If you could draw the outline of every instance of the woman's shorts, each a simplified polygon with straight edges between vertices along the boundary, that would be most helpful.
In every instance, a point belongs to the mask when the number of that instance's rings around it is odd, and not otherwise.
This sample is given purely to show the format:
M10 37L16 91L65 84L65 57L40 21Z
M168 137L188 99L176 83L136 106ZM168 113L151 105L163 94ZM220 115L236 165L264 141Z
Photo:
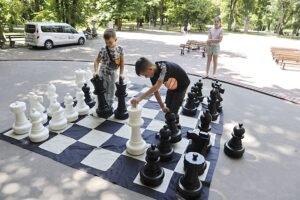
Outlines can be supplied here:
M208 46L207 51L207 55L219 55L220 47L221 46L214 45L210 45L212 46Z

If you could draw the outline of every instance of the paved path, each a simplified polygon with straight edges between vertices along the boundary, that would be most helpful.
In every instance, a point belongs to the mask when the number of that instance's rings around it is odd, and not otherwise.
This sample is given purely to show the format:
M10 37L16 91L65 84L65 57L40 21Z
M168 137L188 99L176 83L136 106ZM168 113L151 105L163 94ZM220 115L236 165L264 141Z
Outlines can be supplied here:
M260 36L240 34L225 34L221 49L220 62L218 73L218 79L259 90L291 101L300 104L300 66L289 66L283 71L271 58L270 49L271 46L277 46L295 48L300 48L300 41L294 40L284 39L268 36ZM137 58L144 56L154 60L168 60L176 62L183 66L189 73L201 75L205 73L206 59L201 57L198 52L192 52L183 56L179 55L178 45L185 42L188 39L206 40L207 35L201 34L195 34L182 36L178 33L167 32L163 31L145 31L143 32L118 32L118 43L124 47L126 55L125 62L133 64ZM88 40L85 46L80 46L75 45L56 48L50 51L38 49L33 49L21 48L0 50L0 60L28 59L63 60L78 60L93 61L98 52L99 47L105 45L101 37L98 39L92 40Z
M300 127L300 106L271 97L230 85L224 84L225 91L224 98L224 131L221 141L221 148L211 187L210 200L247 200L260 199L269 200L280 199L291 200L298 199L300 192L298 187L300 183L299 169L300 165L300 137L299 133ZM9 144L0 140L0 199L7 200L34 199L53 199L57 200L74 199L91 199L112 200L129 199L148 199L141 195L112 184L102 179L63 165L47 158ZM75 89L74 77L74 71L79 68L91 67L91 63L67 62L0 62L1 76L1 90L3 94L0 100L0 131L10 127L14 119L12 113L8 110L8 105L15 100L25 100L26 95L30 90L43 94L49 81L56 84L60 102L67 91L71 93ZM223 144L230 136L233 126L240 122L244 123L246 134L243 141L246 148L246 152L241 160L232 160L223 154ZM133 74L133 69L129 67L130 80L144 84L149 82ZM208 94L211 82L204 79L204 95ZM191 77L191 81L197 81L196 77Z

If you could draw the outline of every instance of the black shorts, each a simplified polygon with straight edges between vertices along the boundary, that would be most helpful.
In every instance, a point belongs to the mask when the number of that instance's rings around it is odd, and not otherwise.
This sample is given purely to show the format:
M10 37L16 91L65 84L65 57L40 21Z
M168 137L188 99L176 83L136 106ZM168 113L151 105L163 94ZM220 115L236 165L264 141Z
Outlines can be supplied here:
M165 102L167 107L171 110L169 111L176 114L178 114L179 109L182 104L183 103L187 88L181 91L178 91L168 90L166 96Z

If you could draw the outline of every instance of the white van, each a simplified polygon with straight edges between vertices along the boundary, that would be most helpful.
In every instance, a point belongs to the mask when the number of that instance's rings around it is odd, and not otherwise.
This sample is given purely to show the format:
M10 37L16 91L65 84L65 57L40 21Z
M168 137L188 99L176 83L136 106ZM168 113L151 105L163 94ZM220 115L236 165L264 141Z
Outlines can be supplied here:
M77 44L82 45L86 42L86 38L84 34L85 33L79 32L74 28L68 24L64 23L39 22L30 22L25 25L25 44L29 46L45 47L46 49L50 49L57 45L72 44Z

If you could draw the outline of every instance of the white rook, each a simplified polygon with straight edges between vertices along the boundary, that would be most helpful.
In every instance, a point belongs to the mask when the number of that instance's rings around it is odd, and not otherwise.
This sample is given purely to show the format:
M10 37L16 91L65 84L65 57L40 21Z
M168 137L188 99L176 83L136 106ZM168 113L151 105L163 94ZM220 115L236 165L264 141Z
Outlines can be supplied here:
M129 139L126 144L128 154L135 155L135 156L143 154L146 150L147 146L141 135L140 127L143 125L144 121L141 117L141 114L142 110L140 106L134 107L130 106L128 109L129 116L128 125L131 126L132 130L130 141Z
M15 122L12 127L15 134L21 135L24 134L29 133L30 129L31 129L32 125L27 118L25 114L26 106L27 105L23 102L17 101L11 104L10 105L10 110L15 114L15 118L16 118Z

